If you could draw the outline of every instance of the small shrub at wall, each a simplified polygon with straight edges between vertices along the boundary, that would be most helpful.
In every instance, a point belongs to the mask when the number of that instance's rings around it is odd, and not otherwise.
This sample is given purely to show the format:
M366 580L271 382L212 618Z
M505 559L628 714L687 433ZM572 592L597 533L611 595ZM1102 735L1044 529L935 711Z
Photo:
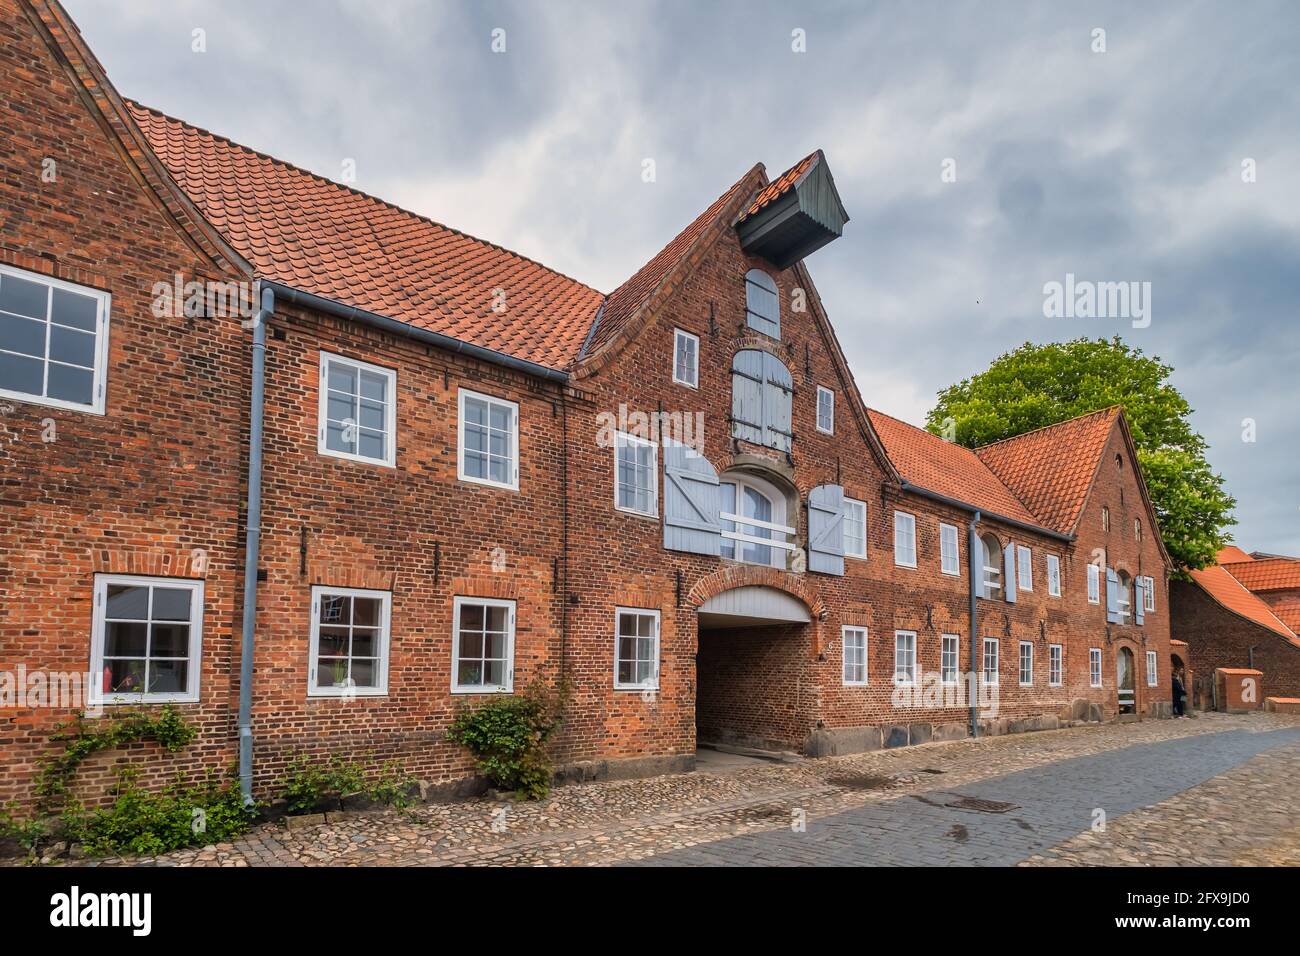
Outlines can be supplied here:
M403 771L397 763L389 762L374 770L368 770L364 765L333 757L321 761L299 754L292 758L285 776L281 779L279 796L289 814L300 814L332 809L341 809L348 798L359 797L376 804L403 809L412 805L419 790L416 779Z
M468 748L475 756L477 769L497 788L514 791L519 799L543 799L548 795L554 775L554 768L545 747L547 741L560 726L568 688L550 689L539 682L532 684L522 695L498 697L476 708L467 708L458 714L447 732L447 739Z

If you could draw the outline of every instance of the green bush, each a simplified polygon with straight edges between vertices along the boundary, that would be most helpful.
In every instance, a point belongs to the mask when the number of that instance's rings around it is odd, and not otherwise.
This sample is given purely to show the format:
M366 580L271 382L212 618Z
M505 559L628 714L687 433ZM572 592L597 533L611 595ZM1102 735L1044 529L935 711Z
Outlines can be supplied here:
M287 773L280 782L280 796L290 814L309 813L326 806L342 807L343 798L352 795L361 795L379 804L404 809L413 803L417 785L415 778L404 772L396 762L385 763L373 773L364 765L333 757L321 763L299 753L291 759Z
M90 812L74 805L67 808L58 819L54 832L59 838L81 844L89 855L154 855L177 849L227 841L246 832L255 820L256 808L244 805L236 780L212 774L199 786L187 786L179 782L158 792L143 791L136 784L136 772L128 768L121 772L111 805Z
M446 735L448 740L466 747L475 755L477 768L496 788L514 791L519 799L543 799L548 795L554 776L553 766L544 745L559 727L567 694L567 686L551 691L539 682L532 685L521 695L498 697L476 708L462 710L455 718Z

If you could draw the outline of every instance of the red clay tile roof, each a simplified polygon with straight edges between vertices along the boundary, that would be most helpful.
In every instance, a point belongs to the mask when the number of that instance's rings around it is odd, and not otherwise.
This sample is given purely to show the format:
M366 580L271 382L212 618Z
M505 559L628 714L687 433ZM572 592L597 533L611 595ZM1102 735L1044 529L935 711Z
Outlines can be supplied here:
M873 409L868 409L868 418L900 475L909 483L1001 516L1034 526L1042 524L978 457L974 451L947 441L923 429L906 423Z
M131 113L160 160L208 220L239 253L255 265L258 276L544 366L561 369L573 364L604 296L600 292L526 258L129 101ZM495 289L505 290L505 312L493 312Z
M1240 548L1234 545L1228 545L1219 550L1216 556L1215 563L1221 565L1235 562L1250 561L1255 559L1251 555L1245 552Z
M1221 563L1220 566L1229 572L1247 589L1255 592L1275 590L1300 589L1300 560L1285 558L1275 559L1252 559L1242 562Z
M825 159L821 150L817 150L797 163L763 188L737 219L737 223L742 222L750 216L755 215L772 202L789 192L812 170L817 163Z
M1208 595L1225 608L1285 638L1300 648L1300 638L1277 617L1262 600L1253 594L1223 568L1215 566L1189 572L1192 578Z
M661 250L608 297L598 323L583 354L593 354L614 337L639 311L661 285L687 257L698 239L705 234L726 208L739 198L741 193L753 188L761 182L762 166L755 166L716 200Z
M1300 602L1287 602L1279 604L1274 604L1271 608L1275 616L1294 632L1300 635Z
M1037 517L1036 522L1063 534L1072 533L1077 523L1106 443L1120 411L1113 407L1039 429L976 449L977 456Z

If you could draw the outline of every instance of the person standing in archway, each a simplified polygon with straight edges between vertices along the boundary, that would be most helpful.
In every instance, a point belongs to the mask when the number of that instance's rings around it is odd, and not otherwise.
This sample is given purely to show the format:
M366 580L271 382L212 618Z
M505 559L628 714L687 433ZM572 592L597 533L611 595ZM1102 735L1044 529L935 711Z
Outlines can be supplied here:
M1186 694L1183 682L1183 676L1181 671L1175 671L1172 678L1173 715L1177 718L1186 718L1184 703Z

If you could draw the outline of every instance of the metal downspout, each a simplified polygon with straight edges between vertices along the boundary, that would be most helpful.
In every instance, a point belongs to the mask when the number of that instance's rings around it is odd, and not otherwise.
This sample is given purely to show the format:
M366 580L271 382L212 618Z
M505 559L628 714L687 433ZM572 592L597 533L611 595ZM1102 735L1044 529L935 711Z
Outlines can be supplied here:
M981 642L978 637L977 593L982 569L982 560L977 568L976 557L980 550L977 526L981 517L980 511L976 510L972 515L969 527L968 556L969 574L969 605L970 663L971 675L968 685L971 696L969 703L970 734L972 738L978 737L978 690L980 675L978 664L978 648Z
M260 544L261 497L266 321L274 312L274 292L259 282L260 308L253 320L253 327L245 554L244 567L238 724L239 738L239 778L241 795L246 806L252 804L253 743L251 714L258 571Z

